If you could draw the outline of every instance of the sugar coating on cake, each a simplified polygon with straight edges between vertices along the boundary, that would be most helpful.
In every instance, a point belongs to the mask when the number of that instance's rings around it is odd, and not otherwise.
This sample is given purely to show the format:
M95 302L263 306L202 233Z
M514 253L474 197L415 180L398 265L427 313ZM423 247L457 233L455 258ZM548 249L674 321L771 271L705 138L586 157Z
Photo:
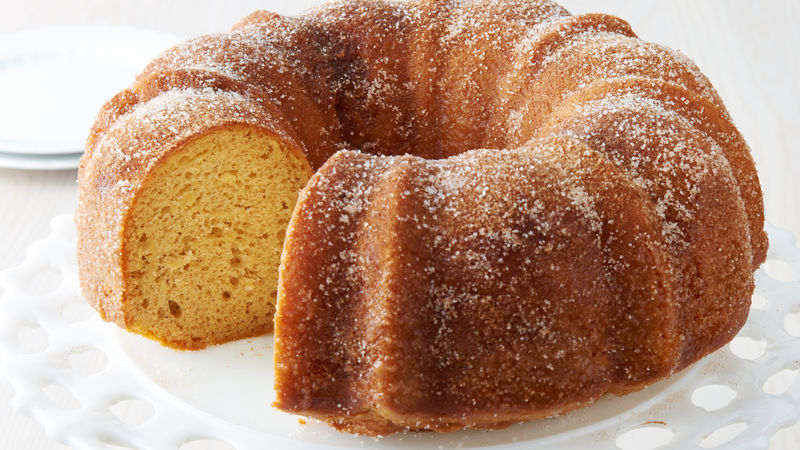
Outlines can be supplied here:
M103 106L88 141L79 176L81 195L78 213L80 279L85 296L108 320L177 348L197 348L269 330L277 294L275 322L276 408L323 420L344 431L376 435L406 430L450 431L475 427L494 428L565 412L586 405L604 394L632 392L680 370L729 341L745 322L753 289L753 272L765 259L767 246L760 186L750 152L712 85L691 60L677 51L638 39L625 20L602 14L572 15L552 1L446 0L381 1L342 0L291 18L258 10L228 32L198 37L172 48L154 60L130 86Z

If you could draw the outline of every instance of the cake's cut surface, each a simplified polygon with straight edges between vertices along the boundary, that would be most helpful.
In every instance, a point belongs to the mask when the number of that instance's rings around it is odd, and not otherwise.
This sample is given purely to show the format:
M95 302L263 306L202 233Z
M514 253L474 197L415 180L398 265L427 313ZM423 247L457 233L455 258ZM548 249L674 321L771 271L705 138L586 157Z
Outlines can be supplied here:
M133 330L180 348L200 348L210 344L263 334L272 330L272 319L277 292L277 270L285 231L299 191L306 184L308 176L304 161L282 149L280 142L261 131L244 127L233 127L212 130L183 144L155 170L143 187L131 210L125 230L125 264L129 274L127 286L126 323Z
M79 173L78 250L81 283L85 296L106 319L174 347L195 348L269 330L277 290L275 323L276 407L327 421L339 429L374 435L409 429L446 431L474 427L500 427L577 408L608 392L621 394L637 390L686 367L730 340L745 322L753 288L753 272L765 259L767 246L760 187L749 149L707 78L680 52L640 40L624 20L603 14L573 15L548 0L342 0L291 18L265 12L252 13L229 32L187 40L156 58L131 85L105 104L89 137Z

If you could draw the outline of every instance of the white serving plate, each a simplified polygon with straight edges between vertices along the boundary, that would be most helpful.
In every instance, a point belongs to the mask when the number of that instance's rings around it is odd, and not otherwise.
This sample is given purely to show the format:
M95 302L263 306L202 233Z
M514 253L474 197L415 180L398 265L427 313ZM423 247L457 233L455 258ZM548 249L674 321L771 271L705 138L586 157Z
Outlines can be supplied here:
M135 77L154 56L178 42L179 38L170 34L127 27L84 26L36 29L0 35L0 148L0 152L22 155L54 156L81 152L91 125L104 102L131 83ZM0 165L11 168L19 158L11 159L7 156L0 160ZM32 159L24 164L31 165L36 162Z
M73 169L78 167L82 153L44 154L31 154L0 152L0 167L15 169L44 170L52 170Z
M562 449L646 449L663 444L670 448L707 448L724 443L727 449L767 448L770 436L800 419L800 382L796 382L800 361L800 253L790 233L769 226L771 245L767 264L756 273L756 293L749 320L734 342L671 378L624 397L607 396L588 407L560 417L515 425L503 430L473 430L448 434L406 433L379 439L343 434L313 420L303 425L296 417L272 409L272 336L239 341L195 352L176 352L103 322L85 303L79 291L75 255L75 231L71 216L55 217L50 236L31 245L24 263L0 274L0 355L4 355L3 373L16 390L15 406L41 423L52 438L80 449L94 449L106 443L134 448L174 448L199 440L205 445L236 449L283 448L327 449L348 447L385 449L456 448L528 449L535 447Z

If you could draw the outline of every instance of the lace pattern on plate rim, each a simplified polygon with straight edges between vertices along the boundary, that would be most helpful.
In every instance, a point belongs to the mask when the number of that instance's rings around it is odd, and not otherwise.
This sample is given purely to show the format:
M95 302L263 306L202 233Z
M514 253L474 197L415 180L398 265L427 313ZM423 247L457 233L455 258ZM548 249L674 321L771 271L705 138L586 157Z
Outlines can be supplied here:
M75 231L71 216L53 218L51 235L30 245L25 261L18 266L0 273L0 354L3 358L2 373L15 389L14 407L38 420L51 438L80 449L98 448L108 444L137 448L179 448L189 442L210 440L240 449L260 448L267 442L285 447L332 448L302 441L295 435L278 436L225 421L172 395L143 373L126 355L108 325L88 307L80 294L75 257ZM754 301L746 324L734 341L682 373L680 381L668 385L648 401L622 413L568 431L499 445L495 448L529 448L531 444L544 444L551 448L640 448L644 441L652 448L662 445L672 448L712 448L726 443L726 448L766 448L773 433L800 420L800 382L796 382L800 361L800 252L791 233L768 225L771 246L766 264L757 271ZM361 438L353 442L360 447L380 447L399 444L398 440ZM590 408L604 408L601 403Z

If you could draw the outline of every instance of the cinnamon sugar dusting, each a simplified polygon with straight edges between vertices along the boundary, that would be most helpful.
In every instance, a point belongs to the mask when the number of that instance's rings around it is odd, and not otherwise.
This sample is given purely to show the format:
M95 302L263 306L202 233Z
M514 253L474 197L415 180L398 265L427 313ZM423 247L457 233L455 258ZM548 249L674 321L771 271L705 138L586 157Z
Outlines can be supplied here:
M558 414L585 405L607 392L632 392L681 369L729 340L747 313L753 272L766 248L760 192L752 159L710 82L687 57L673 50L639 40L624 20L599 14L575 16L549 0L420 0L408 1L336 1L295 18L257 12L242 21L232 32L195 38L171 49L150 64L123 98L107 105L80 168L82 203L75 220L93 238L83 257L93 266L118 267L120 226L147 175L180 142L217 125L239 123L267 129L288 146L303 151L316 173L301 194L284 242L276 333L276 407L327 420L340 429L382 435L405 429L453 430L468 427L491 427ZM93 285L92 290L119 297L118 273L107 286Z

